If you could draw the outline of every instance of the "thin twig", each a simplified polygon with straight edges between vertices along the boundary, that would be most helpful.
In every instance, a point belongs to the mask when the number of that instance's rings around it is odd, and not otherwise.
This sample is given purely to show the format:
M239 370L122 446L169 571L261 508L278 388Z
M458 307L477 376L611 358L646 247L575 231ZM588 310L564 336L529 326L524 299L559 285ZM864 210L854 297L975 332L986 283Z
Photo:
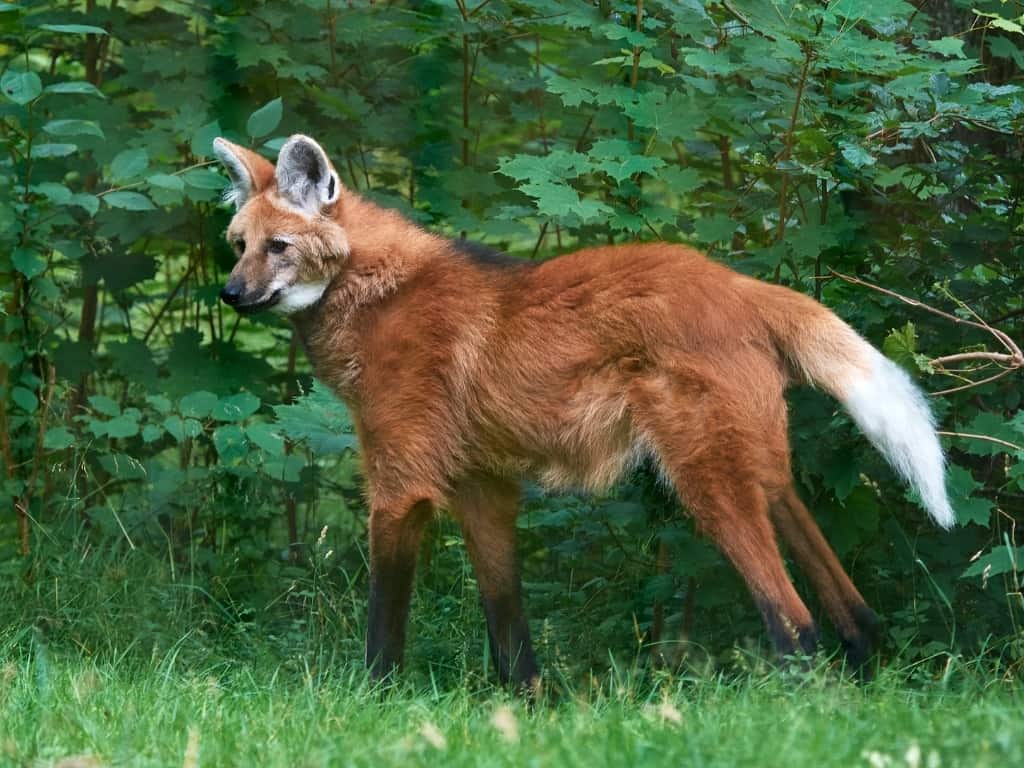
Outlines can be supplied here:
M1013 449L1017 451L1024 451L1024 446L1017 445L1013 443L989 436L977 434L945 431L937 431L937 434L942 436L966 438L982 440L999 444Z
M173 301L184 284L188 279L194 268L195 264L193 261L179 280L161 306L142 337L142 341L146 343L152 333L158 325L163 315Z
M1007 376L1015 370L1015 368L1007 368L999 373L981 380L975 381L956 387L929 393L933 397L946 395L983 385ZM957 378L967 378L965 377L954 377Z
M106 195L116 192L134 188L146 183L146 180L138 181L111 188L95 193L95 197L100 198ZM175 176L179 176L191 170L205 167L216 164L216 160L209 160L195 163L186 167L173 172L168 175Z
M544 222L539 232L538 238L531 254L531 259L535 259L543 241L550 221L550 219Z
M782 162L787 161L791 156L795 138L795 130L799 115L799 109L802 101L811 63L815 54L813 47L808 43L805 51L805 55L791 115L789 127L784 137L784 148L777 161ZM786 207L787 203L788 173L783 173L781 184L779 204L779 221L776 241L781 242L785 234L787 214Z
M965 352L936 358L930 362L932 366L943 366L947 363L956 362L967 360L988 360L1008 364L1006 365L1014 366L1016 362L1012 354L1007 354L988 352Z
M869 288L899 300L912 306L920 308L958 324L971 326L989 332L1006 349L1008 354L985 352L960 353L937 358L929 362L932 366L941 370L944 363L972 359L984 359L1007 366L1002 372L988 378L958 387L931 393L935 396L953 393L994 381L1024 367L1024 355L1019 347L1005 332L993 327L968 308L978 321L967 320L896 292L855 277L830 270L832 275L849 283Z
M28 510L43 461L44 443L47 424L52 396L55 385L55 368L52 364L48 366L46 383L40 407L40 413L36 443L33 456L31 473L23 492L16 503L19 527L20 551L24 557L31 553L28 525Z

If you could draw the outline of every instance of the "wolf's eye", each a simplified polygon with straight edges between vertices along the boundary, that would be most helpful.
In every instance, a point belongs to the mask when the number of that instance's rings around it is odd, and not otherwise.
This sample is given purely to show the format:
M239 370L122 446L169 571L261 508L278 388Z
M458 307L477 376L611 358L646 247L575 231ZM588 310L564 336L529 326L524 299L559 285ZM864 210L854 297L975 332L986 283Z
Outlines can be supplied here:
M232 244L236 251L240 254L245 251L245 243L244 239L236 239Z
M286 250L288 243L282 240L276 239L268 241L267 249L270 254L281 254Z

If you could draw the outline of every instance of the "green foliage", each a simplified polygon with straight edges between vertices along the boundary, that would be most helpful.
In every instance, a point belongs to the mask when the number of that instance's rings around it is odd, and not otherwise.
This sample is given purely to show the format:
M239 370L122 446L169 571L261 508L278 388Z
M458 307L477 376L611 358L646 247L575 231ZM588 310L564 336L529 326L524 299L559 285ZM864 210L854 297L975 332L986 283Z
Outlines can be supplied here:
M933 359L963 352L1003 351L993 336L831 276L852 275L970 320L982 318L1013 338L1024 336L1024 226L1021 221L1024 36L1004 4L995 2L780 4L774 1L560 4L544 0L495 0L484 4L222 2L208 6L77 2L0 6L2 170L0 174L0 459L4 498L0 537L8 573L46 580L47 559L19 556L50 540L160 554L170 577L255 606L276 599L281 582L312 571L312 543L326 524L336 533L331 578L360 579L364 514L352 421L310 373L287 327L273 318L238 319L216 300L233 258L221 235L231 213L219 204L226 179L212 159L211 140L223 134L272 158L290 133L303 132L323 142L346 185L435 229L476 238L524 257L543 258L580 246L658 238L698 246L741 271L818 296L933 392L991 378L1000 363L978 359L937 367ZM866 596L890 621L891 646L926 657L935 650L914 638L965 648L1020 638L1019 524L1024 514L1024 423L1019 372L934 398L950 460L949 485L962 527L950 535L933 530L893 474L830 402L806 390L792 394L793 464L804 495ZM607 498L549 497L529 488L521 528L529 604L550 643L596 625L593 647L579 650L578 664L605 664L605 648L632 648L664 613L664 636L695 635L716 650L761 629L740 582L694 532L654 478L640 472ZM448 548L458 537L442 526L424 580L443 580L466 567ZM443 621L452 598L433 606Z

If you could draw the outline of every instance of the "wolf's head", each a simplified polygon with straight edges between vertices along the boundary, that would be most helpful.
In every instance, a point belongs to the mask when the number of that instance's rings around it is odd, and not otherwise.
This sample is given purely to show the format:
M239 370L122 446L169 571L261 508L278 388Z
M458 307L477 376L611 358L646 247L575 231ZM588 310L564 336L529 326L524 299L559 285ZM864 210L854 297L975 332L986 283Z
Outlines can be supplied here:
M220 295L223 301L243 313L271 309L288 315L316 304L348 257L349 247L345 232L333 215L342 192L340 181L325 152L314 140L302 135L294 135L281 148L276 167L254 152L217 137L213 143L214 152L226 168L232 184L225 197L235 204L237 211L227 230L227 238L239 259Z

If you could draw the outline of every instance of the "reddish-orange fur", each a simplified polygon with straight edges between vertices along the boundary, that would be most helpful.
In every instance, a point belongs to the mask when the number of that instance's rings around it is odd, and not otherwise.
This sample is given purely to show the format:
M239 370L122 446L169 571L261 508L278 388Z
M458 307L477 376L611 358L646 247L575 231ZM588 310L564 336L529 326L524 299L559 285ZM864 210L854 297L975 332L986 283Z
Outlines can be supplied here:
M337 202L316 216L303 216L278 201L271 165L257 156L245 156L262 182L232 223L228 236L256 244L281 232L303 237L311 244L301 269L331 281L318 305L292 316L317 375L340 394L352 411L365 464L370 509L372 590L368 660L382 671L400 660L413 563L429 509L447 509L460 518L477 573L502 674L524 683L536 674L520 605L514 544L517 480L532 475L550 487L606 488L638 461L651 459L677 492L700 530L714 541L744 577L781 651L812 650L815 626L784 569L776 539L777 529L818 591L829 615L856 654L865 652L864 631L872 615L792 488L784 389L811 374L834 393L844 386L843 371L864 367L853 333L818 303L789 290L742 276L682 245L638 244L586 249L534 265L497 267L476 262L453 244L343 189ZM273 261L256 249L243 255L234 274L251 282Z

